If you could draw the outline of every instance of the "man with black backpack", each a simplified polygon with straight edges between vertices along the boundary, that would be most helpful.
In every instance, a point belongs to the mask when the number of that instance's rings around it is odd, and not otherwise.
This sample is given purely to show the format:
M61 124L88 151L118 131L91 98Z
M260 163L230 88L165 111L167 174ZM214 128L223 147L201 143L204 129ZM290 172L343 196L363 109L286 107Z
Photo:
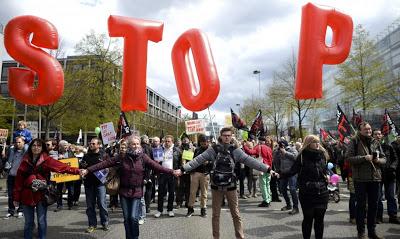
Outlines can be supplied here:
M246 154L239 148L239 144L235 138L233 138L233 129L226 127L221 129L220 134L220 143L209 148L201 154L196 157L191 161L181 167L182 172L188 172L193 170L209 160L213 165L211 176L212 202L212 222L213 238L217 239L220 238L219 229L219 223L222 200L224 196L226 196L232 217L235 230L235 234L236 238L244 238L244 234L243 230L241 217L240 217L236 187L236 176L234 172L236 162L243 163L251 168L264 172L268 172L272 171L269 167Z

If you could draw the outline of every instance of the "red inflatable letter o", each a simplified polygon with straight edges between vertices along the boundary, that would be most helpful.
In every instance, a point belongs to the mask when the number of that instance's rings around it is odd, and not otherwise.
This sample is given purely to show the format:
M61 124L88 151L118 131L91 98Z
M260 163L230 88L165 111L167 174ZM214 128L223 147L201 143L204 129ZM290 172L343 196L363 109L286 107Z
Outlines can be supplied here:
M181 103L187 109L193 111L200 111L207 108L214 103L219 94L220 86L217 70L214 62L211 50L206 35L197 29L190 29L182 34L175 43L172 50L172 62L178 91ZM193 95L192 91L195 87L193 72L189 59L189 49L191 48L199 82L200 88L197 95Z
M323 64L338 64L345 61L350 51L352 39L353 27L353 23L351 17L335 10L323 10L310 3L303 6L299 49L297 75L296 77L295 96L296 99L310 99L322 97L322 68ZM326 46L325 42L327 26L330 26L333 32L332 43L330 47Z
M55 103L62 95L64 88L64 77L63 70L59 62L47 53L38 47L50 49L58 49L58 34L55 26L46 20L35 16L20 16L12 19L6 26L4 33L4 41L5 47L9 55L24 66L33 69L9 68L9 75L8 82L10 95L20 102L25 104L34 105L47 105ZM38 84L35 89L34 82L35 71L38 75ZM28 41L32 33L32 44Z
M162 38L163 26L162 22L151 21L126 17L111 15L108 20L109 37L124 37L123 68L121 100L121 109L125 112L133 110L147 111L146 81L147 57L147 51L148 41L159 42Z

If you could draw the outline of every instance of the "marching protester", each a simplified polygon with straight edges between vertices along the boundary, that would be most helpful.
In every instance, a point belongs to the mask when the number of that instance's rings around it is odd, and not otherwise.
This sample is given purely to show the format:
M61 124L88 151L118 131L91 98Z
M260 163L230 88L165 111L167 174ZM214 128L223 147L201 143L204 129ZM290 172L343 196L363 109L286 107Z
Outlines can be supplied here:
M247 183L249 193L249 197L257 198L257 183L259 176L260 172L256 170L251 169L247 167L248 168L247 175L246 174L248 182ZM245 146L250 149L253 149L254 147L254 146L253 142L249 141L245 141L247 142L244 142L244 146Z
M135 239L139 238L139 215L141 204L141 199L143 196L144 172L144 166L147 165L158 172L174 176L178 176L179 172L160 165L148 157L147 154L143 153L140 143L140 138L136 136L130 136L128 139L128 150L125 154L121 154L115 157L107 159L100 163L93 165L82 171L82 175L84 176L99 170L102 169L114 166L119 165L120 185L119 192L121 199L121 203L124 219L125 234L127 239ZM167 136L167 140L172 139Z
M157 211L154 216L158 218L162 215L163 211L164 197L168 194L168 198L167 211L169 217L174 217L173 205L175 193L175 179L172 175L165 173L161 172L159 175L158 180L159 185L158 190L158 202ZM179 169L181 165L181 151L176 147L175 147L173 142L174 138L170 135L165 135L165 142L163 150L163 157L155 160L160 162L162 167L173 170Z
M389 223L400 224L400 222L397 216L396 186L396 170L398 163L398 159L394 150L392 146L386 143L383 139L383 135L380 129L373 129L373 137L379 142L381 142L381 146L384 153L386 157L386 164L382 168L382 181L379 187L378 209L376 223L383 223L383 202L382 204L383 192L382 187L384 187L384 193L387 204L387 212L389 216Z
M177 205L176 208L178 209L182 207L184 200L185 202L185 207L188 208L188 204L190 195L190 182L191 178L189 174L185 174L180 177L176 180L176 201ZM187 135L183 135L181 140L181 144L179 148L182 154L185 150L188 151L192 151L193 153L193 149L191 146L190 141ZM185 159L181 159L180 165L181 163L181 165L186 163L187 161Z
M93 172L89 172L84 179L84 183L86 199L86 205L87 207L86 212L88 219L88 227L86 231L87 233L91 233L95 231L97 227L96 202L99 209L102 228L103 230L108 231L109 229L109 220L106 202L106 189L104 184ZM81 165L83 169L84 169L97 164L104 160L102 159L107 157L104 151L100 149L102 143L99 138L92 138L90 142L89 149L88 153L83 157Z
M327 187L328 183L328 175L326 163L329 158L327 151L320 145L319 137L314 135L309 135L305 137L304 142L295 162L289 170L282 171L279 175L281 177L289 177L297 174L298 176L297 180L299 187L299 198L302 209L303 216L302 229L303 239L310 239L313 224L314 222L315 239L323 239L324 223L324 216L326 211L329 198L329 195Z
M239 142L233 137L233 129L227 127L221 129L220 133L221 143L214 145L181 167L181 172L189 172L202 165L207 161L213 164L211 176L212 202L212 230L213 238L216 239L220 238L220 214L223 197L226 196L232 217L236 238L244 238L242 222L239 211L238 200L236 186L236 180L234 172L235 163L243 163L252 168L268 174L272 169L246 154L240 148Z
M73 168L56 160L49 156L48 157L46 146L44 141L40 139L33 139L30 144L26 154L24 156L16 176L14 189L13 190L13 199L15 204L23 205L24 211L24 216L25 220L24 231L24 238L29 239L33 238L34 218L34 212L36 208L38 223L38 230L39 238L43 239L46 238L47 226L47 211L48 205L45 199L45 194L50 176L50 171L60 173L66 173L78 175L81 171L77 168Z
M356 219L358 235L358 239L366 238L365 231L365 224L366 206L367 208L367 221L368 237L370 238L377 239L382 238L376 234L376 221L379 192L379 186L382 179L381 176L381 168L386 164L386 159L379 142L372 137L372 129L369 123L364 121L358 125L358 131L355 137L352 138L348 146L346 157L352 168L352 175L354 182L357 212Z
M299 213L298 205L297 186L297 175L286 176L285 173L288 172L295 162L297 155L297 151L288 145L287 140L282 140L277 143L279 147L274 150L273 155L273 160L276 171L279 175L283 174L282 175L279 180L280 188L282 194L286 202L286 206L282 207L280 211L286 211L291 210L288 214L293 215ZM289 185L289 188L292 200L292 203L291 202L289 197L287 193L287 188ZM292 206L293 202L293 208Z
M15 206L13 202L15 199L13 196L13 191L15 187L17 173L25 153L28 149L28 144L25 144L24 137L22 136L16 136L14 146L9 150L5 168L8 172L7 182L8 202L8 212L4 219L7 219L14 216L15 212ZM23 207L19 206L17 210L17 214L18 218L23 218Z
M191 181L190 190L190 194L188 206L188 211L186 217L190 217L194 214L194 209L193 209L196 197L196 192L200 186L200 200L201 216L206 218L207 214L206 212L207 208L207 199L209 179L209 174L205 174L209 171L207 169L209 165L208 163L204 163L195 169L190 172ZM198 142L199 146L195 149L194 158L201 154L209 148L209 141L203 133L198 136Z
M249 149L245 144L244 147L244 151L248 154L252 156L261 158L262 159L262 163L266 165L269 169L270 168L272 167L272 152L271 148L266 145L265 144L266 139L263 135L258 138L259 142L258 145L256 145L253 149ZM271 198L271 194L270 185L271 175L268 173L261 173L259 183L260 181L260 187L263 201L257 206L262 207L268 207L270 206Z
M400 136L397 136L396 140L391 143L391 145L395 151L395 155L396 154L398 160L400 161ZM397 198L400 198L400 163L399 162L396 169L396 173L397 189ZM400 208L400 202L399 204L399 210Z

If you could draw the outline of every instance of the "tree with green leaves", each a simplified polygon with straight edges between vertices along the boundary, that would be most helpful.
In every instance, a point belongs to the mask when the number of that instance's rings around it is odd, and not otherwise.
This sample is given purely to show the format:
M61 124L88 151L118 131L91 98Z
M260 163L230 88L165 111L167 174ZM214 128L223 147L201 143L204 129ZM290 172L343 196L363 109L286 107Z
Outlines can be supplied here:
M104 34L97 34L92 30L75 46L75 50L79 55L69 67L67 70L74 74L76 79L83 82L81 87L73 89L79 92L80 96L80 100L75 108L71 109L63 118L63 127L72 132L76 132L81 128L86 130L93 129L103 123L111 121L117 123L120 110L119 104L120 100L121 78L122 78L121 63L122 57L121 50L116 43L116 40L112 40Z
M343 101L354 102L354 108L362 108L364 117L366 116L367 111L375 108L382 107L383 101L378 100L387 93L388 89L384 79L386 71L382 61L378 56L374 41L369 37L369 33L359 24L355 29L353 38L351 51L349 56L345 62L339 66L339 73L335 80L336 83L340 86L343 91L344 95Z
M298 129L299 135L295 135L301 138L304 138L303 125L305 120L310 110L314 107L318 107L319 100L314 99L300 100L295 99L294 97L297 66L297 61L293 52L292 55L282 66L281 70L274 73L274 84L276 84L282 92L281 96L282 98L281 100L282 104L287 104L288 108L288 113L290 114L293 112L297 117Z
M280 129L282 127L282 123L286 115L288 108L286 104L282 104L282 102L286 102L288 96L287 96L286 92L283 91L282 86L276 85L272 85L268 87L266 95L265 104L263 104L263 111L262 111L267 118L271 121L272 121L277 139L278 141Z

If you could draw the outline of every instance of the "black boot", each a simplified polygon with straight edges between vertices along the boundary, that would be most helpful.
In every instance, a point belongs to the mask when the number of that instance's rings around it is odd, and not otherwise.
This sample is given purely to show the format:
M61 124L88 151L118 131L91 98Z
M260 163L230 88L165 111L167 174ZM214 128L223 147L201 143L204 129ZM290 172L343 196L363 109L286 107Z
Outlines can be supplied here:
M193 207L188 207L188 211L186 217L188 218L192 216L194 212L194 211Z
M206 208L201 208L201 217L207 217L207 215Z

